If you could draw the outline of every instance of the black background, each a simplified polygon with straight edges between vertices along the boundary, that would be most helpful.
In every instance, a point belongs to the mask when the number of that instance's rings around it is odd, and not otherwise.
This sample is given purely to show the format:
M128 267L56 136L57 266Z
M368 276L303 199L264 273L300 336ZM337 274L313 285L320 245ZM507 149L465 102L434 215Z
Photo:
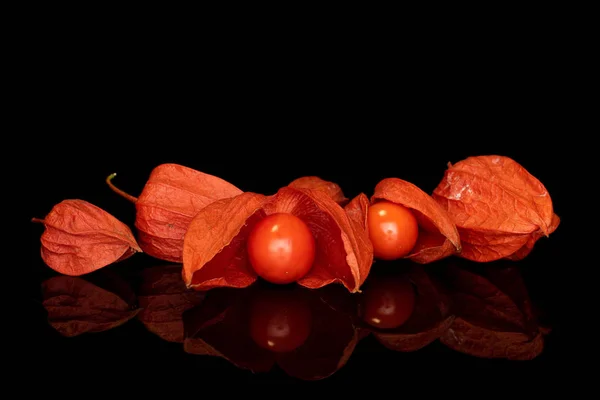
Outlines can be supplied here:
M543 354L528 363L478 359L451 351L436 343L418 352L409 354L389 352L370 339L360 344L346 366L330 378L316 384L381 381L389 383L401 379L451 377L460 380L483 376L493 380L541 377L540 373L558 368L565 353L565 309L555 291L560 281L568 219L566 177L552 136L564 134L565 117L559 110L559 86L547 84L553 73L541 64L507 63L492 69L486 64L441 73L431 65L415 66L408 73L396 74L392 83L373 73L359 83L352 82L354 71L316 68L300 72L274 67L264 74L241 73L228 64L195 75L170 73L170 79L155 80L157 69L102 61L85 58L80 64L46 75L38 88L40 111L32 116L40 133L29 151L30 172L27 178L30 217L44 217L56 203L68 198L81 198L101 207L133 228L135 207L109 190L103 179L117 171L116 185L134 195L139 194L152 169L163 162L177 163L224 178L243 190L270 194L299 176L316 175L339 184L350 199L361 192L371 195L376 182L391 176L411 181L430 194L442 177L447 164L474 155L497 154L512 157L546 185L563 223L549 239L541 239L522 269L532 295L553 327ZM141 380L166 388L176 382L298 382L278 370L259 376L238 369L223 360L185 354L180 345L163 342L134 321L107 332L67 339L62 337L47 324L40 294L40 282L54 274L39 257L39 239L44 227L33 224L30 228L30 266L27 270L26 315L29 339L26 356L37 377L59 379L65 369L73 381L123 383L130 386ZM110 268L134 268L152 259L142 255Z

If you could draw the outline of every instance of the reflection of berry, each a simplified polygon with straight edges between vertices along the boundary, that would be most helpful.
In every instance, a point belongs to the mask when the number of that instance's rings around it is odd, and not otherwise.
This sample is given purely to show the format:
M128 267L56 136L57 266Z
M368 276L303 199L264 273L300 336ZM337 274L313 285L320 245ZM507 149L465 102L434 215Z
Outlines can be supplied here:
M412 314L415 304L415 292L407 277L397 277L387 277L371 281L365 289L362 301L362 317L365 322L377 328L386 329L397 328L406 322Z
M288 352L294 350L304 343L310 334L312 322L312 314L309 306L303 297L299 296L297 290L271 290L267 289L257 293L256 297L252 300L249 311L250 321L250 334L255 343L261 347L274 352Z

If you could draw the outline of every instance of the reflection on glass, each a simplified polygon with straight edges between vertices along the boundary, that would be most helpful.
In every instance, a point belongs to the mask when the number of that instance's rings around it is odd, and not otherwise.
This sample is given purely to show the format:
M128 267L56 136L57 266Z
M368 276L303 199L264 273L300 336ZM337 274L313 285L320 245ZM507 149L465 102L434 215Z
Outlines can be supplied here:
M44 281L42 285L43 305L47 311L49 324L62 335L69 337L76 336L84 333L105 331L121 325L128 321L138 313L139 309L135 308L135 295L128 284L118 275L109 270L101 270L89 275L84 279L80 277L64 276L56 276Z
M142 309L138 317L148 330L167 341L181 343L184 339L184 330L182 316L183 312L194 307L200 303L204 297L204 293L187 289L182 279L181 272L182 264L172 264L147 268L141 272L142 283L138 291L139 305Z
M415 301L415 292L407 274L396 274L396 275L385 277L379 276L370 281L367 287L363 289L364 295L361 303L362 307L362 319L368 324L376 328L383 329L391 329L400 327L406 322L414 311Z
M451 266L443 270L443 280L450 294L456 319L441 337L440 342L453 349L474 356L488 358L502 358L518 360L532 359L541 353L544 343L543 336L548 333L548 329L541 327L536 320L528 293L519 271L512 263L504 262L504 267L487 265L474 269Z
M313 316L309 302L305 300L303 296L296 295L293 291L271 290L260 291L252 300L248 310L249 324L249 332L252 339L257 345L272 352L281 353L291 352L303 344L311 333Z
M366 283L359 304L358 311L361 317L360 329L364 332L360 336L365 336L372 333L377 340L387 348L397 351L415 351L429 344L440 337L452 323L454 316L449 313L449 300L425 269L421 266L412 267L381 272L370 277Z
M302 379L311 380L324 378L334 373L346 363L358 340L357 333L353 323L353 316L336 309L326 302L332 295L337 303L352 302L352 297L346 290L311 290L299 287L280 287L259 283L246 290L220 289L210 291L201 305L185 313L184 318L187 335L184 346L186 353L221 356L239 367L256 372L267 372L276 364L290 375Z
M128 283L107 269L82 277L56 276L43 283L43 305L47 309L49 323L64 336L75 336L83 333L104 331L118 326L135 317L150 331L166 341L180 343L188 354L221 357L236 366L257 373L269 371L276 365L290 376L306 380L322 379L331 375L344 366L361 340L371 336L388 349L403 352L416 351L437 340L450 349L481 358L532 359L542 352L546 330L538 324L531 301L518 268L513 263L475 264L462 260L452 260L425 267L404 262L389 263L386 268L375 267L359 293L351 295L344 287L332 285L314 291L295 285L278 286L259 281L247 289L215 289L205 292L187 290L181 278L181 264L175 264L149 268L140 272L137 300Z

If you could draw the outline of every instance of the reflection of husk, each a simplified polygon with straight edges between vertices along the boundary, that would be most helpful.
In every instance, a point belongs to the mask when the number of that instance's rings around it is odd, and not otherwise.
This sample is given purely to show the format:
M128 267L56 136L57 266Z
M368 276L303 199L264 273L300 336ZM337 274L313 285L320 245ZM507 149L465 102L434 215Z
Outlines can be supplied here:
M407 274L416 291L415 307L409 319L400 327L392 329L378 329L366 324L363 329L368 332L372 332L375 338L384 346L395 351L407 352L419 350L440 337L451 325L454 320L454 316L449 314L448 299L438 289L430 277L421 266L414 266Z
M485 358L506 358L512 360L528 360L537 357L543 350L544 342L542 333L538 333L533 339L527 334L519 332L501 332L474 325L461 318L457 318L451 327L440 339L443 344L454 350L462 352L473 356Z
M259 284L243 291L230 290L238 293L230 297L223 288L210 291L202 304L184 314L186 333L184 348L187 353L217 356L226 359L236 366L256 372L265 372L270 370L276 363L291 376L305 380L321 379L331 375L347 362L358 341L358 335L352 323L352 315L337 311L325 301L326 297L335 304L344 304L329 290L325 296L324 290L309 290L298 287L274 288ZM249 335L249 304L258 296L268 295L268 291L285 291L289 295L304 302L310 307L312 318L310 334L303 344L294 350L283 353L274 353L258 346ZM337 293L350 297L347 291L343 289Z
M145 269L142 273L143 280L138 299L142 310L137 317L149 331L167 341L181 343L184 339L184 329L182 317L183 312L194 307L200 303L204 297L204 293L187 289L181 275L182 264L172 264Z
M133 307L135 296L126 282L117 275L107 270L102 270L90 275L85 279L61 275L50 278L42 283L43 299L43 306L48 311L48 323L63 336L71 337L86 333L106 331L117 327L135 317L139 310Z
M413 334L391 333L376 333L374 334L378 341L386 347L392 350L397 351L407 352L419 350L442 336L452 325L455 319L452 315L440 321L433 327L425 331Z
M203 355L220 357L225 358L222 354L217 351L201 339L197 338L188 338L190 339L185 339L184 344L184 351L187 353L197 355Z
M442 343L454 350L478 357L487 358L503 358L515 360L526 360L534 358L542 352L544 344L543 336L550 331L541 327L537 323L525 285L517 269L513 267L503 268L495 264L494 268L489 267L475 273L456 267L448 268L445 273L457 318L450 328L440 339Z

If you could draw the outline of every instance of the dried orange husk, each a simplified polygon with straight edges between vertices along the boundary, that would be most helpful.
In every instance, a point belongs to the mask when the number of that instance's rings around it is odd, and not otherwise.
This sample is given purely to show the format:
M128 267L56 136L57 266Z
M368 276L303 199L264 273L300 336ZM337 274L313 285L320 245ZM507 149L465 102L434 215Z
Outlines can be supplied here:
M187 286L202 290L218 287L247 287L258 278L249 262L246 249L247 238L255 224L266 216L275 213L291 213L304 221L312 232L316 243L316 253L313 268L297 282L303 286L315 289L333 283L340 283L353 292L358 291L368 274L372 263L372 246L364 229L348 217L344 209L326 193L320 190L284 187L274 195L268 197L253 193L245 193L230 199L218 201L206 207L194 218L185 237L184 246L184 279Z
M333 182L327 181L315 176L305 176L297 179L291 182L288 186L294 188L307 189L311 189L320 190L326 193L336 202L341 205L345 205L348 201L343 192L340 186Z
M439 260L461 251L461 241L457 229L447 212L430 196L412 183L396 178L387 178L378 183L371 199L372 203L383 200L402 205L410 209L417 219L419 226L419 234L416 245L406 257L418 263L424 264Z
M110 187L116 192L135 203L136 209L135 225L140 247L148 254L160 260L182 263L183 239L188 227L194 216L202 209L214 201L239 195L242 191L230 183L218 177L195 170L181 165L168 163L159 165L153 169L138 199L129 195L114 186L111 181L115 174L111 175L107 180Z
M73 276L78 276L90 273L111 264L128 258L137 252L142 251L138 245L129 227L104 210L88 202L81 200L65 200L54 206L44 220L35 219L32 221L43 223L46 229L41 237L41 257L49 267L62 274Z
M448 213L458 228L463 246L460 256L474 261L485 262L506 258L517 260L526 257L540 237L549 235L560 225L560 219L554 214L552 201L548 192L542 183L519 164L508 157L493 155L470 157L453 165L449 164L443 179L434 191L433 197Z

